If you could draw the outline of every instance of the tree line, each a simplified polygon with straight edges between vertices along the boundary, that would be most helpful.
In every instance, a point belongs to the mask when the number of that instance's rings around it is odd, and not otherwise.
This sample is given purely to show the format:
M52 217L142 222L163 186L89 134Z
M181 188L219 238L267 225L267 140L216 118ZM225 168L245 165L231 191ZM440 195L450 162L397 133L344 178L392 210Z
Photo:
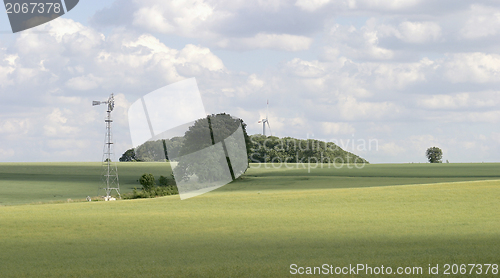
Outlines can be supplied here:
M190 127L185 136L151 141L148 141L136 148L128 150L118 159L123 162L128 161L144 161L148 162L159 161L170 161L169 156L174 162L176 157L198 151L211 145L222 141L233 133L239 125L242 127L245 140L245 146L247 153L249 163L281 162L293 163L306 162L313 157L317 162L330 163L369 163L366 160L353 153L344 150L334 143L311 139L298 139L290 137L281 138L274 136L266 136L258 134L249 136L246 131L246 124L240 119L231 117L228 113L213 115L207 118L213 120L201 119L196 121L194 125ZM207 136L202 135L210 133L212 140L207 140Z

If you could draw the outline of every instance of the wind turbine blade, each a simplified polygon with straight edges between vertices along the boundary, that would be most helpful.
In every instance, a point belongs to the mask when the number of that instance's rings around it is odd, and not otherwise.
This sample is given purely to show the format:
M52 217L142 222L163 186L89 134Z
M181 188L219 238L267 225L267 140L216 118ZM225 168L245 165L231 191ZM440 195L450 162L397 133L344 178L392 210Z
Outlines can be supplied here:
M267 125L268 125L271 136L272 136L272 131L268 121L266 121Z
M268 107L269 101L267 100L266 114L266 121L268 118Z

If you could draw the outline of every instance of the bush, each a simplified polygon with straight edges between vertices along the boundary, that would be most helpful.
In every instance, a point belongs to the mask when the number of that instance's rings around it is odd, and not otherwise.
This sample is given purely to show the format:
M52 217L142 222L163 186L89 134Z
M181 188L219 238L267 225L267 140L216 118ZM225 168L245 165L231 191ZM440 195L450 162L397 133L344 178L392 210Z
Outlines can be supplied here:
M154 188L155 183L155 179L153 175L151 174L145 174L147 173L143 174L139 180L140 184L143 186L143 190L148 191L149 191Z
M151 198L173 195L177 195L178 194L178 190L176 186L174 185L171 185L167 186L157 186L148 191L143 189L139 190L135 187L132 193L128 193L122 194L122 198L125 199Z
M168 184L169 183L167 178L163 176L160 176L159 181L160 186L167 186Z
M173 183L168 180L169 179L161 175L159 180L160 186L155 186L155 177L151 174L143 174L139 180L140 184L143 186L141 190L134 188L132 193L128 193L122 194L122 198L125 199L150 198L160 197L162 196L175 195L179 194L177 186L174 184L168 184Z

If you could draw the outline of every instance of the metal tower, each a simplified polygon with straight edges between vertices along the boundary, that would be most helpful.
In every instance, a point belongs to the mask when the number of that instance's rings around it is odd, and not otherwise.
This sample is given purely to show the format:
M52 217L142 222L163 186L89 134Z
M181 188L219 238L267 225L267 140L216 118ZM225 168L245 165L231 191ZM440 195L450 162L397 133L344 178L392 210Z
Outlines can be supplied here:
M121 198L119 186L118 172L116 162L114 159L112 131L111 126L112 122L111 113L114 107L114 96L115 95L111 94L107 101L93 101L92 104L94 106L102 104L107 104L107 117L105 118L106 128L105 140L104 144L103 157L103 176L104 188L100 188L99 191L103 189L106 193L105 199L106 201L110 200L110 195L111 191L115 190L119 197Z

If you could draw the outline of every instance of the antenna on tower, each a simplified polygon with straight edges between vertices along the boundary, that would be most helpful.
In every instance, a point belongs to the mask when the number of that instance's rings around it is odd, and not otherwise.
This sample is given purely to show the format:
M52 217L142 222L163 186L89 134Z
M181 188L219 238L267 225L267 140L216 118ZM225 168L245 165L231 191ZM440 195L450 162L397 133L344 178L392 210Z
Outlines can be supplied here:
M272 136L272 132L269 124L268 117L268 109L269 101L267 100L266 117L267 118L263 119L257 123L262 123L263 125L263 135L266 136L266 123L269 128L271 136Z
M107 115L105 119L106 126L106 130L104 146L103 155L103 179L105 186L104 188L100 188L100 190L105 190L106 194L105 199L106 201L111 200L112 197L110 195L113 189L115 190L120 198L121 198L119 186L119 182L116 161L114 163L113 141L111 125L113 121L112 122L111 113L114 108L114 96L115 95L111 94L107 101L93 101L92 104L94 106L103 104L107 104Z

